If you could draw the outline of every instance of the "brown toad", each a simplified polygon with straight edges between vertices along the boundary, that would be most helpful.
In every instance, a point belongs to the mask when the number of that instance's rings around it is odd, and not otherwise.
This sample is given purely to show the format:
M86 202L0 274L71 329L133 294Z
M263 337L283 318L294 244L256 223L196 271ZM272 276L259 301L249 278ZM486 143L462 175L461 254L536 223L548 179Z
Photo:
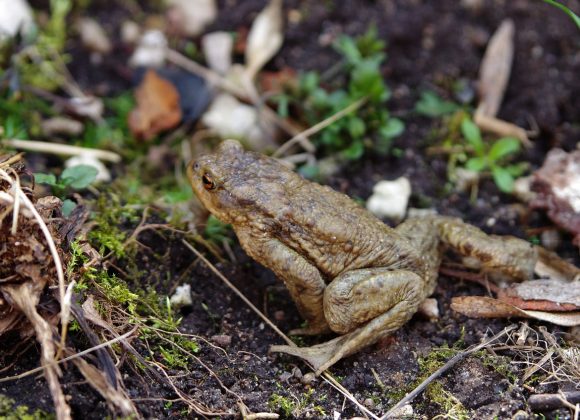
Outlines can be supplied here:
M270 269L284 281L301 314L308 323L307 328L295 330L290 334L319 334L333 331L341 336L322 344L306 348L287 346L273 346L271 350L296 355L310 362L319 373L344 357L372 344L396 330L411 318L423 300L433 292L443 249L448 247L463 255L477 259L484 270L516 279L531 278L537 251L527 242L516 238L489 236L480 230L457 219L439 216L407 220L393 230L345 195L324 186L306 180L273 158L244 150L238 141L225 140L215 153L200 157L188 166L188 176L196 194L209 211L221 220L232 225L243 248L251 257Z

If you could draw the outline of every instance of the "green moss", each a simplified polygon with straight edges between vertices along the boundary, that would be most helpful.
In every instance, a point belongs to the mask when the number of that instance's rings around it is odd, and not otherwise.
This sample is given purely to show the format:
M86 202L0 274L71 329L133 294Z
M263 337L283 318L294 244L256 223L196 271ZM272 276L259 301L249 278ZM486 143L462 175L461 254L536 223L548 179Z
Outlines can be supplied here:
M41 410L32 410L26 406L22 405L16 405L14 400L0 393L0 420L39 420L56 419L55 414L47 413Z
M135 248L130 244L126 245L127 233L120 228L124 225L136 223L139 219L137 211L130 203L122 203L119 195L113 192L103 192L95 202L96 206L92 216L92 220L95 226L89 234L89 239L95 248L104 256L110 253L117 258L121 258L133 255Z
M465 408L461 402L449 392L443 388L442 384L438 382L433 382L426 389L426 395L429 400L439 405L445 413L442 417L447 418L451 418L461 420L466 420L471 418L469 411Z
M276 393L275 393L270 396L268 403L269 408L274 411L279 413L288 418L293 416L293 412L297 407L297 402L288 397L285 397Z
M493 369L493 370L509 380L512 384L516 384L519 380L517 374L513 371L512 366L510 362L510 358L505 356L493 355L484 350L481 350L474 354L486 367Z
M311 418L313 413L315 417L320 418L325 417L326 413L323 407L314 402L322 402L326 399L326 395L321 395L315 396L315 388L310 388L304 393L300 399L284 396L278 393L275 393L270 396L268 403L270 409L281 414L286 418L299 417L303 416L308 411Z

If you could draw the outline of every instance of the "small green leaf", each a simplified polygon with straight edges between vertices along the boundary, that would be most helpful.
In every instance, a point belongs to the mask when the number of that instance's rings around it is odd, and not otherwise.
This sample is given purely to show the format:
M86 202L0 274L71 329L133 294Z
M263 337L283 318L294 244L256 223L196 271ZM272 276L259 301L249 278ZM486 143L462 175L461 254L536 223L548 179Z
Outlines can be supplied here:
M361 118L357 117L350 117L348 120L348 130L351 137L355 138L359 138L363 136L366 130L366 127L364 122Z
M362 141L354 141L350 146L342 151L342 155L345 159L350 160L356 160L358 159L363 155L364 151L364 145Z
M98 171L94 166L81 164L66 169L62 172L61 177L61 181L63 185L68 186L75 189L83 189L89 186L97 177Z
M471 171L478 172L480 172L484 170L487 166L487 159L484 157L475 157L468 160L467 161L465 165L465 168Z
M319 76L317 72L311 71L303 74L300 78L300 86L302 90L308 93L312 92L312 91L318 87L319 83Z
M489 151L488 155L490 160L495 162L504 157L511 154L515 153L520 150L520 143L518 139L510 137L506 137L498 140L494 143Z
M496 184L502 192L509 193L513 192L514 184L514 179L510 173L504 168L495 165L492 169L492 175L494 180Z
M362 60L362 56L353 38L343 35L338 40L334 45L335 49L343 55L347 60L350 64L355 65L359 64Z
M421 92L421 98L415 105L415 111L420 114L429 117L434 118L453 113L454 112L459 109L459 106L453 102L444 100L434 92L429 91Z
M380 127L378 132L381 137L387 139L391 139L396 137L400 135L404 132L405 126L401 120L397 118L390 118L384 125Z
M53 186L57 185L56 178L54 174L35 173L34 176L35 182L39 184L45 184Z
M505 166L505 169L515 178L520 177L524 172L528 170L530 166L528 162L521 162L514 164Z
M476 124L471 121L468 117L465 117L461 124L461 130L464 137L467 141L470 144L474 147L475 151L478 155L482 155L484 152L484 145L482 140L480 131Z
M353 69L349 86L349 93L355 98L368 97L369 102L374 103L379 103L387 100L390 94L382 78L378 60L374 59L365 59Z
M70 215L74 209L77 205L78 204L69 199L67 199L63 201L62 208L62 214L66 217L70 216Z

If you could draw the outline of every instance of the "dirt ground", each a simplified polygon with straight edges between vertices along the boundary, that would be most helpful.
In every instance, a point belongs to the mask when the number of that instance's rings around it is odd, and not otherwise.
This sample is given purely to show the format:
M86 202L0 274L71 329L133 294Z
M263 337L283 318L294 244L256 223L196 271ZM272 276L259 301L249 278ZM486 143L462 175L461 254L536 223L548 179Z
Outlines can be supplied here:
M414 187L410 207L432 207L442 214L456 216L493 234L510 234L527 238L531 230L551 225L542 211L521 211L522 206L511 196L500 194L491 180L483 180L476 202L471 202L467 193L446 193L446 158L425 155L437 123L412 111L421 91L427 88L442 92L456 80L463 80L473 90L487 40L503 19L512 18L516 28L515 60L509 85L499 116L523 127L537 126L538 134L524 156L534 169L542 165L546 152L555 147L574 150L580 137L580 37L569 17L539 1L353 1L289 1L283 3L286 10L300 10L302 21L287 24L283 49L268 66L269 71L289 67L299 70L326 70L337 60L337 55L324 41L339 34L359 35L374 21L381 37L387 41L388 58L381 71L393 94L388 108L406 122L406 130L394 145L404 151L400 157L366 156L329 180L329 185L354 197L367 199L376 181L407 175ZM194 306L182 312L181 332L200 336L198 357L215 375L199 364L190 366L188 371L169 370L181 390L217 412L230 412L239 417L236 394L252 412L276 412L284 418L347 418L364 414L321 378L306 376L308 368L295 357L268 354L269 346L283 341L201 262L181 244L181 236L145 233L138 239L151 249L139 255L143 283L154 284L169 277L167 294L182 278L192 286ZM484 287L441 276L434 297L438 303L441 317L432 321L418 315L388 339L336 364L329 370L367 409L380 416L396 403L425 373L425 361L435 360L446 346L463 349L519 320L471 320L450 310L450 297L487 294ZM472 354L436 381L439 391L454 398L436 398L432 389L413 400L411 418L473 418L484 419L571 418L569 409L533 413L526 401L533 391L521 383L523 371L514 354L504 350L492 362L489 354ZM288 294L271 273L248 258L234 240L232 247L236 262L216 263L217 268L285 332L302 322ZM125 386L144 418L196 418L175 396L169 387L120 365ZM119 69L123 51L117 50L100 65L88 65L84 51L73 43L67 47L72 55L71 72L84 89L110 93L131 89L131 82ZM76 418L95 419L107 416L107 404L71 369L65 369L62 384ZM20 380L0 383L0 392L22 405L52 413L52 402L43 376L29 376ZM248 26L267 2L254 0L220 0L220 14L209 30L236 30ZM0 353L2 376L16 375L38 365L38 348L34 344L17 356L8 351L18 338L7 338ZM91 14L107 28L113 28L129 16L127 11L110 1L91 4ZM562 244L556 252L578 265L580 260L567 235L562 232ZM534 393L574 389L578 384L544 384L534 383ZM453 417L453 400L466 408L467 417ZM548 324L529 322L535 328L544 325L557 336L565 331ZM303 346L325 340L325 336L300 340ZM568 7L580 11L580 1L569 1ZM478 10L467 7L467 3L483 3ZM233 393L224 392L218 380Z

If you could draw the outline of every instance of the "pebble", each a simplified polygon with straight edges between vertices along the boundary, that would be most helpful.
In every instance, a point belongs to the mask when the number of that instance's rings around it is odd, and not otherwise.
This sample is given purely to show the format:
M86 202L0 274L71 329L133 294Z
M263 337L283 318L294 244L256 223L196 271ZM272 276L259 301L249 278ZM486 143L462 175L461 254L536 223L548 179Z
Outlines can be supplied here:
M228 347L230 346L232 341L232 337L229 335L223 334L219 334L211 337L211 340L218 345L222 347Z
M78 21L77 26L81 39L82 44L91 51L102 54L108 54L112 49L112 45L105 31L102 27L96 20L89 18L82 18Z
M313 372L309 372L305 374L304 374L301 379L301 383L304 385L311 385L318 380Z
M396 220L402 220L405 215L408 203L411 193L411 185L409 179L405 177L401 177L393 181L379 181L373 188L373 193L367 202L367 209L380 218L387 217Z

